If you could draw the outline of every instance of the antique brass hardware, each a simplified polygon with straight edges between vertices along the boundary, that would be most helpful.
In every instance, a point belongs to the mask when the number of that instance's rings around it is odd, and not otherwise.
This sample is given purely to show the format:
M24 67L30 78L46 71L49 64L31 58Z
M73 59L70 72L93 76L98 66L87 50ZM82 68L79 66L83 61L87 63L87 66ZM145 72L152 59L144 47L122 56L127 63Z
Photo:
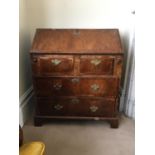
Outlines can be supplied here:
M79 36L80 34L80 30L74 30L73 33L74 35Z
M51 60L52 64L56 66L60 64L61 62L61 60L56 59L52 59L54 60Z
M59 83L57 83L53 85L54 89L56 90L60 90L62 87L63 86Z
M74 97L71 101L72 104L78 104L79 103L79 99L75 98Z
M37 62L37 58L33 58L33 62L37 63L35 62Z
M75 78L71 79L72 83L78 83L80 81L79 78Z
M94 91L98 91L99 89L99 85L95 84L93 84L92 86L91 84L91 89Z
M92 112L96 112L98 109L98 107L96 106L90 106L91 113Z
M91 59L91 64L92 64L96 66L100 64L101 62L101 60L97 59L93 59L92 61Z
M53 107L57 110L60 110L64 107L62 105L58 104Z

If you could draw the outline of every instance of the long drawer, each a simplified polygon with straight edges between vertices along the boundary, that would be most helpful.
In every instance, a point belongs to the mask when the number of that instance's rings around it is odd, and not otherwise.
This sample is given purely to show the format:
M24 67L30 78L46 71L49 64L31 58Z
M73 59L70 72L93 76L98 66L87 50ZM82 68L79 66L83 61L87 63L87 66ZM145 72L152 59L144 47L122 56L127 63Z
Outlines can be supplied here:
M118 94L118 78L114 77L101 77L66 77L60 78L62 77L57 77L53 78L36 78L34 82L35 84L36 91L36 95L39 97L43 97L62 96L76 96L74 95L83 96L98 96L102 97L115 96Z
M115 98L110 98L92 97L54 97L52 98L39 98L37 99L38 105L37 105L39 110L38 111L38 115L58 116L109 116L111 117L115 115Z

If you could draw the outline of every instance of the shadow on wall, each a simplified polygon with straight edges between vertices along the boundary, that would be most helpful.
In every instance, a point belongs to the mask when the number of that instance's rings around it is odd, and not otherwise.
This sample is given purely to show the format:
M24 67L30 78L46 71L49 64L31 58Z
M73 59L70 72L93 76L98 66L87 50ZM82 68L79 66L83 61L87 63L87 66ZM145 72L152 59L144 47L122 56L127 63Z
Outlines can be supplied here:
M23 32L19 32L21 33L19 39L19 46L20 44L19 53L19 74L20 78L19 79L20 89L19 93L20 92L19 96L23 95L26 90L30 87L32 82L31 75L30 61L29 58L29 52L31 44L30 41L30 36L27 34Z

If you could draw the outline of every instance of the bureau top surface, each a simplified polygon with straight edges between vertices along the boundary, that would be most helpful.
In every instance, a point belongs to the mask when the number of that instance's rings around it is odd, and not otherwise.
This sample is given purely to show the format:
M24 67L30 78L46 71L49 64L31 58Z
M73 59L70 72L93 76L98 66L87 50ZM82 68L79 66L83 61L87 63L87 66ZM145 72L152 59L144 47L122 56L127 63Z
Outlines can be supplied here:
M112 54L123 54L120 38L118 29L37 29L35 35L30 52L33 53L53 53L57 54L62 53L67 53L78 54L85 53Z

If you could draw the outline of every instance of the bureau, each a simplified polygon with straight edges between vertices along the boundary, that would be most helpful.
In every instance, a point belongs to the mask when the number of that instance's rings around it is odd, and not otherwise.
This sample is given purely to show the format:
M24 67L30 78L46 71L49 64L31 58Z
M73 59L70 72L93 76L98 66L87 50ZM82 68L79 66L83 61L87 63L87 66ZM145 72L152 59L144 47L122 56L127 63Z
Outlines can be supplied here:
M119 124L118 110L121 82L121 78L123 63L123 52L120 39L119 32L117 29L37 29L35 34L30 52L30 54L32 69L33 83L36 100L34 122L35 126L41 126L44 121L55 119L83 119L106 120L109 122L112 128L117 128Z

